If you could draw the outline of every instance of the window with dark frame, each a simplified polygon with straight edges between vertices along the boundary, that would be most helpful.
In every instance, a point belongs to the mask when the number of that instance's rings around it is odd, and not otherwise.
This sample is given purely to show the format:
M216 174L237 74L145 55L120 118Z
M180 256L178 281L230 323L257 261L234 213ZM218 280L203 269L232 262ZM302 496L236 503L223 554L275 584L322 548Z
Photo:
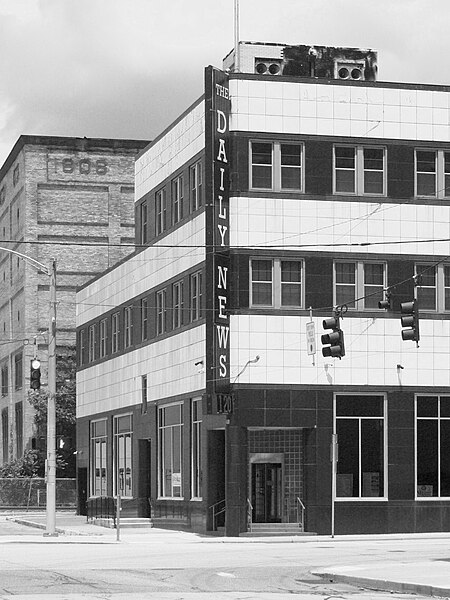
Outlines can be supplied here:
M148 241L148 210L147 203L143 202L140 206L140 240L141 244L146 244Z
M6 363L2 366L1 371L1 392L3 397L8 395L9 391L9 373L8 364Z
M18 401L15 405L15 420L16 442L16 457L19 458L22 456L23 452L23 403Z
M288 307L299 308L304 306L303 272L304 268L303 260L283 259L275 258L277 259L252 259L250 262L250 293L252 306L264 306L276 308Z
M183 176L181 175L172 180L172 224L174 225L181 221L183 217Z
M172 287L172 300L173 322L173 328L175 329L181 327L183 323L184 296L184 286L183 281L179 281L174 283Z
M107 495L107 419L91 422L90 426L91 444L91 450L90 455L91 461L90 476L90 496L99 497Z
M386 488L386 463L385 448L386 430L385 407L385 397L381 395L347 395L335 394L335 432L337 436L339 447L339 459L337 463L336 486L336 499L352 498L367 499L385 497Z
M14 356L15 385L16 390L22 389L23 385L23 357L22 353L19 353Z
M143 297L140 301L141 328L141 341L144 341L148 339L148 299Z
M183 421L183 404L176 404L158 408L158 422L159 444L158 448L159 480L159 496L167 498L180 498L183 496L182 479L182 443Z
M378 302L384 299L384 291L387 286L387 268L385 263L357 261L335 261L334 266L334 303L339 306L346 305L349 309L366 310L379 310L378 306Z
M119 351L119 345L120 323L120 317L119 312L111 314L111 353L115 353Z
M379 195L384 196L386 193L386 151L385 147L337 145L334 148L334 194L367 195Z
M279 191L292 191L301 192L304 188L304 176L303 165L304 148L303 144L259 141L252 141L250 144L250 188L255 189Z
M147 407L148 398L147 377L147 375L142 375L141 378L141 414L147 414L148 406Z
M166 192L164 188L156 192L155 199L155 215L156 235L160 235L166 230L167 226L167 213L166 196Z
M201 398L192 399L191 410L191 497L195 499L202 499L202 480L201 457L201 447L202 443L201 438L202 412L202 403Z
M430 498L450 498L450 396L444 395L416 395L416 496L421 499Z
M190 182L190 209L192 213L197 210L203 205L202 191L203 183L202 162L198 162L193 165L189 168Z
M8 407L2 409L1 413L2 421L2 445L3 461L4 463L8 462L9 458L9 434L8 411ZM2 381L3 383L3 378Z
M88 362L92 362L95 361L96 339L96 331L97 327L96 324L93 324L89 326L88 333Z
M114 441L113 453L114 469L114 495L117 495L120 488L122 496L126 498L131 498L133 490L132 485L132 442L133 438L132 415L125 415L115 416L113 421Z
M132 343L132 308L133 307L129 306L124 308L124 348L129 348Z
M83 329L79 330L79 363L81 367L85 362L85 331L86 330Z
M166 330L167 307L166 298L167 294L166 289L162 289L156 293L156 311L157 335L163 334Z
M202 272L198 271L190 276L190 311L191 321L193 322L200 319L202 315Z
M107 321L106 319L102 319L99 326L100 332L100 341L99 350L100 358L102 358L106 357L107 353Z

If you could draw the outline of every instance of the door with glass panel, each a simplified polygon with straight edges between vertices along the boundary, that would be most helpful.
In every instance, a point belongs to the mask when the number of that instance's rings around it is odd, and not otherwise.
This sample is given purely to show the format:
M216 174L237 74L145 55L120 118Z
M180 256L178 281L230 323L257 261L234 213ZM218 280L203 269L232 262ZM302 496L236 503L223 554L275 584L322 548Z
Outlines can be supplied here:
M253 506L252 521L256 523L282 522L282 467L281 463L252 463L252 508Z

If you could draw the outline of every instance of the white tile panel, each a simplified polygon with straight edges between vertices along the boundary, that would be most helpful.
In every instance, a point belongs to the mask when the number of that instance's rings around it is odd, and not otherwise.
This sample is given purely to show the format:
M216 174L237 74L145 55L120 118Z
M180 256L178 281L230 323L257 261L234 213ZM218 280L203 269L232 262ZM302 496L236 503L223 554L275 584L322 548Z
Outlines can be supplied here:
M342 320L345 339L346 355L342 360L322 357L320 337L323 332L321 324L323 317L313 317L316 329L316 345L315 366L306 350L306 327L309 317L293 316L266 316L252 315L244 317L233 315L230 322L231 344L230 368L232 381L248 360L260 355L260 360L255 364L250 364L238 379L239 383L270 385L311 385L404 386L450 386L450 371L446 367L450 361L450 329L448 321L421 320L421 339L419 348L412 342L406 342L401 339L399 319L351 317ZM404 369L396 369L399 363Z
M201 213L196 217L163 238L161 242L149 247L142 252L119 265L77 293L77 326L95 318L134 297L158 285L179 273L191 268L205 260L205 213Z
M285 82L275 80L249 81L245 89L238 80L230 80L230 92L233 106L237 107L240 117L245 116L245 103L242 96L249 99L247 119L231 119L231 130L270 132L281 132L289 134L310 134L352 136L387 139L405 139L437 141L450 141L449 92L438 90L419 90L400 88L344 85L325 85L300 82ZM430 125L434 127L418 127L418 124Z
M331 200L317 200L284 198L230 198L230 242L232 246L259 247L269 246L281 249L299 250L332 251L324 244L339 244L339 252L381 253L435 255L450 255L450 247L448 241L419 243L418 240L450 237L450 206L375 203L361 202L344 202L335 197ZM355 247L347 244L378 242L376 246Z
M201 101L166 133L158 140L141 156L136 160L135 171L135 184L136 188L135 195L136 200L140 199L149 191L157 186L175 171L204 148L205 144L205 103Z
M204 360L206 327L202 325L166 339L143 347L137 350L84 370L77 372L77 417L80 418L111 410L118 410L141 403L141 375L147 375L148 387L148 402L196 392L205 388L205 373L199 373L195 361Z

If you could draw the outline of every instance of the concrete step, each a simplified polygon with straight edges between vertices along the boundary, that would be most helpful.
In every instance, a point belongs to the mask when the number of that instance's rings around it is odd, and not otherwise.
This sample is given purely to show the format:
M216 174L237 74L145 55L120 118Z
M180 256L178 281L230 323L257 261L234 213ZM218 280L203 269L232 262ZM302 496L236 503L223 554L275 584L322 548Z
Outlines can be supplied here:
M281 536L294 536L315 535L315 533L302 531L297 523L253 523L251 527L251 531L241 533L240 536L247 537Z
M147 518L126 518L120 517L120 527L123 528L152 528L153 526L151 519Z

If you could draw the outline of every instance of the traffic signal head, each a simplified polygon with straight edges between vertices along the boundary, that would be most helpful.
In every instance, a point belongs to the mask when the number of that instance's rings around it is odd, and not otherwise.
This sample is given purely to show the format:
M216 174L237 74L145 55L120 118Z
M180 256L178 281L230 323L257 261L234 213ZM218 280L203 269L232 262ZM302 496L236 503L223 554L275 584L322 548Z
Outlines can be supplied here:
M403 340L410 340L418 342L420 338L419 333L419 320L417 299L409 302L401 303L401 325L407 329L402 329L401 335Z
M340 328L340 322L338 317L331 317L323 320L323 329L331 329L334 331L321 335L321 341L324 346L322 349L322 355L325 357L336 357L341 358L345 355L344 338L343 332Z
M31 360L30 371L30 389L35 390L40 389L41 385L41 380L40 382L41 375L40 366L41 362L35 358Z
M391 294L389 290L385 291L385 299L378 302L378 307L379 309L390 310L391 308Z

